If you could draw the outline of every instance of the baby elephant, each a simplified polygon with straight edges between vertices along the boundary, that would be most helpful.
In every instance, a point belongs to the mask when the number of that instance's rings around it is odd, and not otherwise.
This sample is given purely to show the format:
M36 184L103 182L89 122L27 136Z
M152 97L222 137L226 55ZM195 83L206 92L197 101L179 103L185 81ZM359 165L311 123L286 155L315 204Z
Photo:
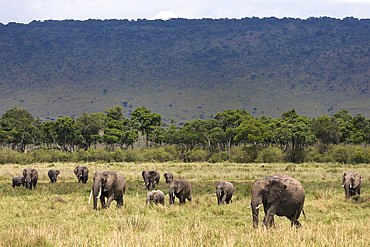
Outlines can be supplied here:
M149 192L148 191L146 198L146 203L147 205L149 200L150 201L154 202L154 204L160 204L164 205L164 193L160 190L153 190Z
M166 180L166 183L170 183L170 181L173 181L173 174L171 173L165 173L164 176Z
M14 176L12 180L12 186L13 188L23 185L24 187L24 181L25 183L24 177L20 176Z
M218 204L224 204L224 202L228 203L233 201L231 199L233 194L234 188L234 187L230 182L226 181L219 181L216 186L216 188L217 200Z
M57 177L60 173L60 171L55 169L52 169L48 171L48 175L50 179L51 183L55 183L57 181Z
M343 178L343 186L342 186L345 190L346 199L347 198L349 198L355 195L360 195L360 192L363 181L361 176L356 172L352 171L348 171L350 172L344 173Z

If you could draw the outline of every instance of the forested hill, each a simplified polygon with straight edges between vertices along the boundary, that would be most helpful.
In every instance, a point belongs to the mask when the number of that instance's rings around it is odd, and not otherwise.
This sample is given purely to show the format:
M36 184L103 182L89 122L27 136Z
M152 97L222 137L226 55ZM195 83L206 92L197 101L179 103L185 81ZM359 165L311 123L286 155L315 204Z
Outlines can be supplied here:
M85 112L101 112L105 109L119 105L124 106L126 116L137 107L144 106L162 116L168 123L172 118L179 123L198 118L208 119L224 109L245 109L256 117L263 115L275 117L294 107L300 115L311 117L322 115L330 115L344 108L352 115L359 113L370 118L370 50L370 19L346 18L342 20L330 18L310 18L305 20L289 18L247 18L242 19L211 19L191 20L185 19L128 21L128 20L49 21L26 24L10 23L6 25L0 24L0 115L15 105L28 109L34 115L44 119L54 119L60 116L77 116Z

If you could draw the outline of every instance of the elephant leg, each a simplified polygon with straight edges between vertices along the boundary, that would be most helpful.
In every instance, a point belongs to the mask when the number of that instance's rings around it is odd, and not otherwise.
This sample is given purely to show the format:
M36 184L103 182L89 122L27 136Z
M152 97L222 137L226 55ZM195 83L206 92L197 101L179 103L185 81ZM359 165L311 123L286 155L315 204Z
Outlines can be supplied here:
M263 222L266 227L269 228L274 225L274 216L276 212L276 211L275 207L271 207L267 209L267 213L265 215Z
M116 198L117 204L116 208L121 208L119 207L123 206L123 200L122 196L123 195L119 196Z
M114 193L109 191L108 193L108 197L106 205L107 209L109 207L114 198Z
M101 195L100 198L101 203L102 207L102 208L106 208L105 200L105 196L103 195Z

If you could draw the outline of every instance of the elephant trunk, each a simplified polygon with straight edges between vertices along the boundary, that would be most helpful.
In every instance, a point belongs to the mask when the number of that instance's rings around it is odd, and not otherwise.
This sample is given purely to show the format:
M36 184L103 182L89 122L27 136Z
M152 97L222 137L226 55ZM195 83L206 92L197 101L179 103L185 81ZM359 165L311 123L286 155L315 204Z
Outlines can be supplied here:
M344 185L345 192L345 196L346 198L350 198L350 183L346 181Z
M169 202L170 206L172 204L174 204L174 198L175 200L174 196L175 198L174 189L170 189L169 192L169 198L170 196Z
M221 202L221 191L219 190L216 191L218 206Z
M258 228L259 214L259 208L261 205L261 203L257 202L252 200L251 204L253 220L253 226L254 228Z
M97 210L97 200L101 195L101 184L97 183L94 182L92 189L93 197L93 199L94 209Z
M32 183L31 178L26 178L25 181L26 189L32 189Z

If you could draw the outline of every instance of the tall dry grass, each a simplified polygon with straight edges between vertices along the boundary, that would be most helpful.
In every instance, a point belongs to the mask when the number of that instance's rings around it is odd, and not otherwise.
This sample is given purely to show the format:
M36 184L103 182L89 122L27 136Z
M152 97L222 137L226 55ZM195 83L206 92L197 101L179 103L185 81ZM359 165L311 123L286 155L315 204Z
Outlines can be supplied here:
M245 164L223 163L216 164L198 163L193 164L177 163L148 163L144 164L126 163L103 164L97 163L86 163L90 170L90 177L87 184L79 184L73 173L73 169L77 164L63 163L50 164L44 163L31 165L39 170L40 180L35 190L28 191L20 187L13 189L11 185L11 179L14 175L21 174L25 166L13 165L2 165L0 171L0 235L0 246L369 246L370 219L370 197L367 192L370 173L366 164L356 166L332 164ZM275 217L275 227L271 229L262 228L263 210L261 210L259 229L253 229L251 211L247 209L251 198L250 189L255 179L284 172L301 181L306 191L305 212L307 218L301 217L302 228L290 228L290 223L285 217ZM173 172L176 178L183 177L191 181L193 201L180 206L177 200L174 206L169 206L167 197L165 206L145 205L145 192L140 171L145 169L154 169L160 172L162 176L158 188L167 193L168 189L163 178L164 172ZM124 206L116 210L114 201L109 209L94 211L88 201L94 172L99 169L117 170L127 178L127 192L124 196ZM356 200L346 200L341 185L342 173L349 170L357 170L364 178L363 194ZM230 180L236 186L232 204L218 206L215 195L215 182L222 179ZM56 184L48 183L47 171L52 168L61 169L61 174Z

